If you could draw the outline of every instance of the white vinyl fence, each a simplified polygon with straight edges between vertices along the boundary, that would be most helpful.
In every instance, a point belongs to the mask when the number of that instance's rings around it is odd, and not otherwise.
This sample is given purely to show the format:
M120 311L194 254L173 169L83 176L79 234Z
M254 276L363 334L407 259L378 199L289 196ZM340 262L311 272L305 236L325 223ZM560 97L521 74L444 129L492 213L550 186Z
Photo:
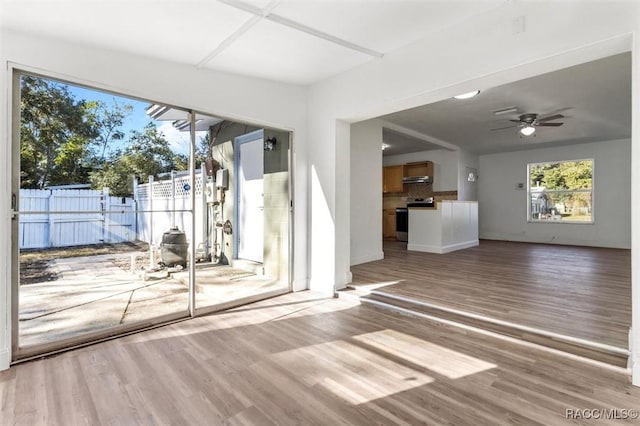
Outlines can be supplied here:
M203 182L206 182L206 177L201 170L196 170L195 183L191 183L190 175L174 176L169 180L155 181L150 177L149 183L134 185L134 195L137 205L138 215L137 213L138 238L153 245L159 245L162 241L163 233L174 227L184 232L190 240L191 224L191 218L190 191L195 191L196 200L194 213L196 218L195 237L196 248L206 240L205 232L207 213L204 199Z
M19 242L21 249L29 249L112 243L140 240L158 246L162 241L162 234L175 226L189 237L191 230L190 191L195 191L196 201L195 206L196 224L195 247L206 241L206 228L207 209L204 197L203 184L207 177L198 169L194 185L189 176L174 176L169 180L155 181L151 178L147 184L134 184L134 198L110 197L108 187L101 191L82 189L56 189L48 190L20 189Z
M109 191L106 187L104 191L99 191L84 189L58 189L48 190L20 189L19 243L20 249L59 247L131 241L137 238L135 214L135 202L132 198L111 197Z

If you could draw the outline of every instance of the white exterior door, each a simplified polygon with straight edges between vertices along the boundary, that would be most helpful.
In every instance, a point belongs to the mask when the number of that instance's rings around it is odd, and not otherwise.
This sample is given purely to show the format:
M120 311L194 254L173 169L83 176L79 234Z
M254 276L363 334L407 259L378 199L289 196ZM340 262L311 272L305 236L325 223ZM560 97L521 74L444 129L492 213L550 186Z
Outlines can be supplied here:
M264 154L263 143L263 137L252 141L240 143L238 174L238 258L259 262L263 262L263 243L264 239L263 232L264 228L263 179L264 168L263 158Z

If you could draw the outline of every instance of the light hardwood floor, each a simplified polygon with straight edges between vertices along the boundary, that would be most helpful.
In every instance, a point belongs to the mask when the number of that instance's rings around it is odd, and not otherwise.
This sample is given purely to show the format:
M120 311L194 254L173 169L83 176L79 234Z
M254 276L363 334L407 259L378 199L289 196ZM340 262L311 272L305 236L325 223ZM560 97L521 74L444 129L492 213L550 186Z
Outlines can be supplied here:
M0 373L0 425L137 425L203 425L236 424L275 425L302 424L335 425L341 424L460 425L558 425L571 423L565 417L567 409L640 409L640 389L630 386L626 375L616 370L599 367L537 349L364 305L352 300L327 298L307 291L271 299L223 313L194 319L19 365ZM596 424L621 424L619 420L600 421Z
M406 243L386 240L384 245L385 259L352 267L353 283L357 285L369 285L386 282L391 284L378 289L382 291L413 298L435 304L570 336L624 348L628 348L628 333L631 322L631 267L629 250L521 243L481 240L479 246L442 255L410 251L406 251Z

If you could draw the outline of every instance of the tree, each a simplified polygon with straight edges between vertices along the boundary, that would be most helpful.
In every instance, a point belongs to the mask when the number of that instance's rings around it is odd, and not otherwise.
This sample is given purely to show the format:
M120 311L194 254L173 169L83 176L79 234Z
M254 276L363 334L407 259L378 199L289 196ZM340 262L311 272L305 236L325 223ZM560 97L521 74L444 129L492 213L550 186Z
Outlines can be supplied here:
M572 212L572 219L589 218L591 214L579 212L589 211L591 204L591 191L583 191L592 189L593 179L593 163L589 160L582 161L567 161L552 163L542 163L531 165L530 170L530 183L532 187L544 187L546 193L539 195L551 200L551 206L561 206L562 211Z
M111 106L101 101L76 100L67 85L35 76L23 75L21 79L21 187L30 188L42 188L49 185L60 184L87 183L91 168L104 166L109 145L124 138L125 134L122 128L125 119L133 109L131 105L118 103L115 98Z
M114 195L130 195L132 174L145 180L149 175L156 176L160 173L172 170L187 170L189 157L173 152L164 135L150 121L143 129L130 131L128 137L123 129L125 120L133 110L133 106L114 99L112 104L97 100L76 100L67 85L39 77L23 75L21 79L21 125L20 129L21 145L21 188L43 188L53 184L91 183L96 190L108 187Z
M120 141L124 139L125 134L122 128L125 119L130 115L133 110L133 106L129 104L122 104L117 102L114 97L111 107L102 101L91 101L87 102L87 120L94 128L96 136L92 143L99 149L95 154L95 158L103 162L106 160L107 148L115 141Z
M90 181L93 188L98 189L109 187L111 194L118 196L131 196L131 183L134 176L144 181L149 176L157 177L160 173L174 170L186 170L188 166L186 157L174 153L163 133L159 132L155 125L149 122L142 131L134 130L130 132L126 148L122 151L117 151L112 154L103 168L90 173Z
M30 188L42 188L50 184L67 183L76 183L86 177L86 170L82 171L82 161L87 153L86 146L96 135L94 127L84 118L87 108L86 101L76 101L68 89L66 85L34 76L22 75L21 80L21 125L20 129L21 149L21 187Z
M550 190L561 190L568 189L572 190L581 189L587 189L592 187L592 162L588 161L568 161L553 163L543 163L532 165L530 169L531 186L543 186Z

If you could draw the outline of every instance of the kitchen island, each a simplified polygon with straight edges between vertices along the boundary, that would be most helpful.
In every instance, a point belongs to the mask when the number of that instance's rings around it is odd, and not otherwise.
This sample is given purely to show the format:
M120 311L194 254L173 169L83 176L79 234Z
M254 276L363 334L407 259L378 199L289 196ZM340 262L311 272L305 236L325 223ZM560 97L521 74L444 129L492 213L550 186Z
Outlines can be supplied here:
M478 234L478 206L476 201L443 200L436 203L435 207L408 207L408 250L442 254L479 245Z

